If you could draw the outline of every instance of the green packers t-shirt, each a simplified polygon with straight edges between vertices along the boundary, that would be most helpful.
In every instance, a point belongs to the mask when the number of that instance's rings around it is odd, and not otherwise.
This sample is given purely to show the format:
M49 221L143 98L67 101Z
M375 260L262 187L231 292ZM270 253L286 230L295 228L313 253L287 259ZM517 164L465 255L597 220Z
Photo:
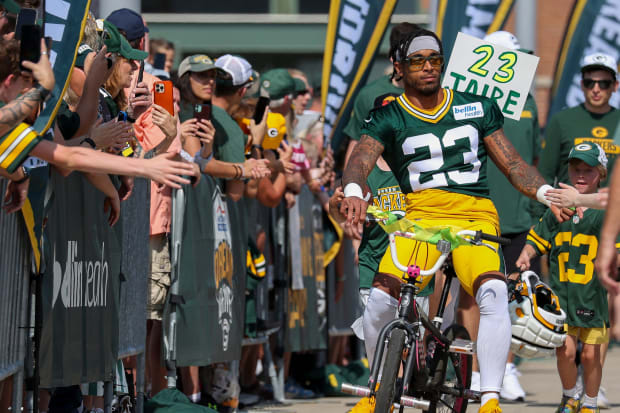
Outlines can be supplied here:
M372 109L378 107L385 105L403 93L403 89L394 86L389 76L383 76L362 88L355 100L353 110L348 123L343 132L352 139L358 141L361 136L360 132L364 120Z
M60 106L56 117L56 121L64 139L69 140L73 138L78 130L80 126L80 117L78 113L71 111L69 107L66 102L62 101Z
M605 289L600 283L594 270L594 260L597 254L599 234L602 226L605 211L601 210L587 209L584 213L584 217L580 219L575 215L572 219L562 223L558 223L552 212L547 210L536 226L529 232L526 243L534 247L539 255L548 254L550 261L550 273L551 287L560 299L560 305L567 315L567 325L576 327L599 328L609 325L607 294Z
M487 171L489 189L491 198L497 210L500 220L501 234L516 234L528 231L534 223L532 207L534 201L519 192L508 180L495 164L490 161ZM503 128L505 136L510 141L526 163L532 165L539 155L540 151L540 136L537 107L533 97L529 93L520 120L505 119Z
M379 141L385 148L383 155L397 179L403 193L410 193L429 188L438 188L469 195L489 197L486 173L487 163L487 155L483 139L503 126L503 115L495 102L488 98L442 88L444 99L434 110L428 111L417 108L403 94L394 101L371 112L361 132Z
M241 163L245 161L245 146L247 138L239 126L230 115L220 107L213 105L212 110L212 123L215 128L214 147L214 157L220 161L237 163Z
M597 143L604 149L609 161L607 168L609 178L615 160L620 152L620 146L616 146L613 142L614 134L620 120L620 110L613 109L605 114L595 114L587 111L584 104L560 111L553 116L546 127L544 141L538 168L541 174L549 184L554 184L557 178L558 182L568 183L568 156L572 147L584 141L589 141ZM601 182L602 187L608 184L608 180Z
M3 136L0 136L0 168L5 169L10 175L25 161L31 151L43 138L36 132L28 127L31 126L23 122ZM0 108L6 105L0 101Z

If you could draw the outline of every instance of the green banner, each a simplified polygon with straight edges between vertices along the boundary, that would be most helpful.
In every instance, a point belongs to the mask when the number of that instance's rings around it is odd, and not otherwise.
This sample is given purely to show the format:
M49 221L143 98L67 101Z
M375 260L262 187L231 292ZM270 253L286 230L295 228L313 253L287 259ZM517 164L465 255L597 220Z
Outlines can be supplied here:
M322 73L322 112L325 119L324 124L324 134L328 145L330 141L334 149L338 148L342 139L342 130L345 126L350 116L354 100L361 86L365 85L370 66L375 56L388 24L397 0L377 0L373 1L359 0L331 0L330 6Z
M576 106L584 101L584 96L580 86L581 78L580 68L582 59L587 55L599 52L610 55L616 59L620 56L620 36L611 34L620 32L620 3L616 0L576 0L566 26L566 30L557 62L550 98L549 118L555 113L563 108ZM613 107L620 108L620 93L613 93L609 102Z
M243 204L225 200L216 182L204 174L197 187L185 186L186 202L180 263L179 290L176 351L177 350L177 366L202 366L220 362L240 359L244 329L247 228Z
M439 0L437 14L436 30L437 35L441 38L445 57L450 56L458 32L462 32L469 35L479 38L483 38L486 34L494 32L502 29L509 15L515 0L489 0L484 2L473 0Z
M95 188L78 172L64 178L54 171L50 182L54 190L53 197L48 205L48 219L45 229L45 248L46 270L43 277L42 296L43 322L40 359L41 367L41 386L47 388L114 379L118 348L118 320L121 247L117 233L120 228L110 229L103 212L104 195Z
M45 1L44 35L52 38L52 47L49 53L49 58L53 69L56 82L50 98L37 118L33 126L23 123L1 138L2 144L0 148L0 167L11 173L24 161L34 146L39 142L46 131L50 128L60 106L61 99L68 85L90 6L90 0L78 0L64 1Z
M324 250L323 241L323 221L321 205L306 186L304 186L296 201L299 206L299 242L295 242L291 237L290 249L300 248L301 254L301 267L303 279L303 289L289 289L287 320L286 351L298 351L319 350L327 348L327 316L326 275L323 263Z

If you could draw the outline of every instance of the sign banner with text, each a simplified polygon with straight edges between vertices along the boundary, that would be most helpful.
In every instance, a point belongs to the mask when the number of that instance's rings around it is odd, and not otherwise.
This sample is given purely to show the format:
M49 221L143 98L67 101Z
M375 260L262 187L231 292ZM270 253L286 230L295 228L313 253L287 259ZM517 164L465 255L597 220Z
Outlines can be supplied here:
M519 120L540 59L536 56L499 46L465 34L459 33L444 75L442 86L455 90L488 97L496 101L500 109L505 117Z
M325 141L326 145L330 143L334 149L338 148L342 139L342 130L349 119L354 100L361 86L365 84L369 73L370 66L375 56L388 24L397 0L333 0L330 4L330 8L323 62L322 85L322 112L325 119L324 128Z
M436 33L442 41L445 56L450 56L458 33L461 32L479 38L483 38L486 34L501 30L509 16L515 0L439 0L438 4L436 28Z
M41 384L44 389L114 379L119 340L119 293L121 250L118 227L111 229L103 211L104 195L95 188L78 172L65 178L54 172L51 179L54 190L48 213L48 221L45 228L46 240L46 271L43 277L42 295L43 321L41 344Z
M619 0L577 0L570 15L557 63L550 96L550 102L549 117L555 113L566 107L572 107L584 102L584 96L581 87L581 75L580 68L582 60L585 56L595 53L604 53L610 55L617 61L620 56L620 6ZM609 102L613 107L620 108L620 93L613 93Z
M246 216L243 202L227 201L214 180L204 174L197 187L185 186L186 197L179 281L179 294L182 298L177 305L177 366L203 366L218 362L239 360L241 356L241 345L244 329L247 235Z
M56 82L50 98L46 103L44 109L37 118L33 126L23 123L1 138L0 153L0 168L4 169L11 173L23 162L33 148L42 138L46 131L50 128L59 108L62 97L66 91L77 54L90 5L90 0L73 0L69 1L57 0L45 0L44 35L52 38L52 47L49 53L49 58L53 69Z
M286 351L304 351L325 349L327 345L327 322L326 273L323 264L324 251L323 238L323 219L321 206L306 185L297 197L296 202L299 206L299 213L297 217L299 221L299 242L290 237L290 249L299 249L301 253L301 271L303 278L303 284L301 289L289 288L287 319Z

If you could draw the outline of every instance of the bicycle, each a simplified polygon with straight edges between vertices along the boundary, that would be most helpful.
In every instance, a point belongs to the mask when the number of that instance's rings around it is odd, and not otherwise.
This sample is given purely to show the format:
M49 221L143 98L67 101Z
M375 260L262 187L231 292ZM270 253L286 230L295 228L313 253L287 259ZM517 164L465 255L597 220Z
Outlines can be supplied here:
M428 270L422 270L416 265L402 265L398 259L395 240L397 236L424 241L429 240L417 238L415 233L397 231L389 234L392 259L396 267L406 274L401 289L398 307L398 317L382 328L379 336L367 388L344 383L341 388L343 392L362 397L375 397L375 413L389 413L395 399L399 401L401 413L405 406L421 409L431 413L444 412L465 413L469 399L480 401L480 392L470 390L472 370L472 362L475 346L466 329L458 324L452 324L444 332L440 330L451 284L456 275L451 260L452 243L442 237L435 244L441 254L433 267ZM431 321L426 313L416 304L415 297L420 290L417 285L423 282L423 277L435 274L442 267L446 279L441 294L437 315ZM464 230L457 233L460 240L475 245L485 246L495 250L492 246L481 241L485 240L504 245L511 243L509 239L477 231ZM405 350L407 351L401 387L396 385ZM379 369L387 346L387 354L383 363L382 380L377 390ZM421 326L428 330L424 347Z

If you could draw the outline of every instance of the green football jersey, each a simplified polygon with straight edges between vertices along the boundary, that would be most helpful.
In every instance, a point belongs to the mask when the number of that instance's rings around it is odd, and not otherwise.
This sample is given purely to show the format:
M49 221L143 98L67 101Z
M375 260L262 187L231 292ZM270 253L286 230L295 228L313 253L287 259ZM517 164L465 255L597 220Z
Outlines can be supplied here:
M605 114L596 114L586 111L584 104L560 111L551 118L546 128L544 141L538 168L541 174L549 184L556 182L568 183L568 155L573 146L584 141L591 141L599 144L605 151L609 161L607 166L609 178L616 158L620 152L620 146L616 146L613 142L614 134L620 120L620 110L613 109ZM600 184L604 186L609 182L606 180Z
M577 327L598 328L609 325L607 294L606 290L599 282L594 269L594 260L597 254L598 246L598 238L602 225L605 212L601 210L587 209L584 213L584 217L580 219L575 215L571 220L562 223L558 222L551 211L547 210L535 227L529 232L526 243L534 247L539 255L548 254L550 262L550 286L559 298L561 308L567 313L567 325Z
M359 288L370 288L376 272L379 266L381 260L389 244L389 239L387 233L378 225L364 226L361 244L358 249L359 265ZM385 171L375 166L368 176L367 181L368 186L372 195L372 201L373 205L385 211L391 212L403 218L406 212L406 200L404 195L401 191L396 179L391 171ZM417 295L422 296L430 295L433 291L434 282L430 282L427 287Z
M431 188L438 188L475 196L489 197L486 173L487 163L487 154L483 139L503 126L503 116L495 101L476 95L444 89L444 99L438 107L431 111L422 110L411 104L404 94L385 106L372 110L360 134L368 135L383 144L384 148L383 156L394 173L404 194Z
M393 85L388 74L379 78L363 87L356 98L351 116L347 125L343 131L345 135L349 136L353 140L359 141L361 136L360 132L364 120L372 109L386 104L398 97L404 90Z

